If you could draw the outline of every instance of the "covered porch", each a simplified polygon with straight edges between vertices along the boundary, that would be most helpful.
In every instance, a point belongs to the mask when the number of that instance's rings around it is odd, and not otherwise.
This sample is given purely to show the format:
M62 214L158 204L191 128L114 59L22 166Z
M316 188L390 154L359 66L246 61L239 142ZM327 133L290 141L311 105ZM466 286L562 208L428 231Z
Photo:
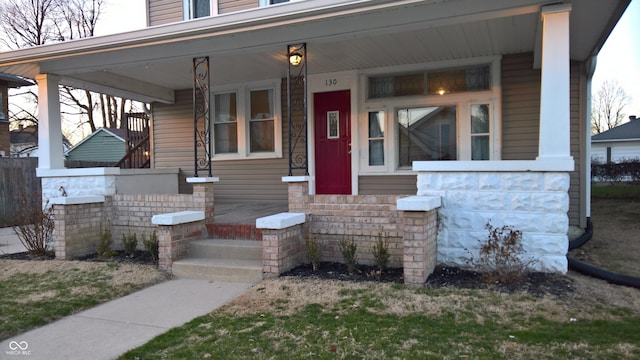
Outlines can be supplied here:
M441 199L442 227L450 230L439 233L437 261L460 265L460 252L466 247L474 248L486 221L492 219L526 228L526 240L535 256L543 259L542 270L564 272L570 207L581 225L589 212L587 155L589 83L597 52L629 1L607 2L588 0L549 4L542 0L440 1L347 1L326 0L293 2L284 6L258 9L154 27L134 32L0 54L0 70L38 80L41 156L38 171L43 180L43 198L57 198L62 185L70 197L118 195L117 186L111 186L111 170L91 170L79 175L63 168L58 85L63 84L153 103L152 171L170 173L173 192L189 193L197 182L215 182L216 198L224 202L243 196L287 204L290 212L304 213L308 221L320 214L316 199L329 207L364 202L352 209L348 219L358 218L384 196L384 206L398 210L390 192L399 178L416 176L414 195ZM393 114L396 106L368 100L369 78L410 72L457 69L479 64L489 66L491 74L486 96L491 105L491 158L473 162L468 155L472 146L464 142L455 161L414 161L409 170L393 166L374 168L368 157L371 139L366 130L370 108ZM316 191L322 152L316 150L314 94L349 90L350 140L347 151L349 192L334 196ZM531 53L530 69L540 94L534 94L535 125L525 130L532 143L522 155L507 154L503 94L504 56ZM272 147L262 152L252 151L250 115L238 124L236 143L214 148L228 138L216 138L216 94L235 94L246 112L252 89L270 88L274 97ZM344 224L331 233L315 224L312 231L327 236L327 245L340 236L370 237L374 231ZM439 97L462 108L474 101L473 95L423 93L432 103ZM571 62L578 66L579 110L571 112ZM396 137L384 134L386 159L396 158ZM365 188L364 178L385 178L383 186ZM377 231L394 233L399 240L398 224L378 226ZM306 189L301 199L291 200L292 189ZM162 181L156 186L146 187L147 195L169 182ZM571 178L579 189L569 198ZM301 64L292 65L290 56L300 55ZM393 134L395 123L389 120L388 132ZM207 205L202 211L219 214ZM207 221L214 225L217 214ZM83 186L89 178L94 186ZM543 228L529 226L543 222ZM68 181L82 177L77 184Z

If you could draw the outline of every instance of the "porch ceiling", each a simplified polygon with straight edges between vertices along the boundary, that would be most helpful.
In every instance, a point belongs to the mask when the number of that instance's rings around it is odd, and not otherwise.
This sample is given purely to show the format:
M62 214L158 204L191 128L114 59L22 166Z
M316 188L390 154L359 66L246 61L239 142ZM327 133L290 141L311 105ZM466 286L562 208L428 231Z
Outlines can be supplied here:
M145 29L129 33L81 40L0 54L0 72L31 78L40 73L61 75L61 83L145 101L173 102L173 90L192 88L191 61L193 57L210 56L212 86L253 80L286 77L286 45L306 42L308 47L308 74L383 67L426 62L443 62L458 59L538 51L536 41L539 36L541 6L550 2L542 0L507 0L395 1L381 0L348 2L332 0L296 2L282 6L256 10ZM571 24L571 59L583 61L596 54L629 1L572 0Z

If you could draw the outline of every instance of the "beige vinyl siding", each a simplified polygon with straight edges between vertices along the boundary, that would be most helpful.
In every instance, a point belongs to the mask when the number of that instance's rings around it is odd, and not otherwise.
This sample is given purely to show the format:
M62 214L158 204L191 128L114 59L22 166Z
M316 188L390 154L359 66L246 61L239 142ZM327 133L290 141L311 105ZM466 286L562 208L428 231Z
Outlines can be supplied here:
M251 8L255 8L259 6L259 0L219 0L218 5L218 10L219 14L229 13L232 12L249 9Z
M502 160L534 160L538 155L539 126L540 110L540 87L541 75L540 70L533 69L533 54L528 54L505 55L502 60L502 104L503 108L502 131ZM577 63L571 63L570 97L570 117L571 125L570 129L571 153L575 161L575 171L570 173L570 208L568 213L570 225L578 226L583 219L585 204L580 195L580 163L581 149L585 148L580 136L582 115L581 108L581 66Z
M220 182L215 185L215 200L221 202L240 202L265 201L287 203L287 184L282 182L282 177L288 175L287 144L287 122L282 120L283 153L286 157L275 159L251 159L216 161L212 162L213 176L220 177ZM192 103L192 90L187 90L176 91L176 103L172 105L162 104L154 104L153 110L154 116L154 168L181 168L180 187L180 192L187 193L191 191L191 186L185 182L185 178L194 176L194 151ZM286 110L286 96L282 100ZM286 112L282 117L286 120Z
M570 128L570 151L575 163L575 167L574 171L570 173L570 188L569 192L570 202L569 213L568 211L570 225L575 226L584 225L584 219L586 215L586 210L585 198L581 196L581 181L584 177L582 166L580 160L582 156L581 151L585 151L584 141L581 137L581 123L589 124L588 120L580 120L587 115L582 112L581 99L587 95L581 96L581 79L582 67L580 63L572 62L570 70L570 119L571 123Z
M182 21L184 20L183 0L148 0L148 12L149 26L153 26L158 25Z
M540 111L540 70L533 70L533 54L504 55L502 62L502 160L534 160L538 154L539 125Z
M358 180L359 194L364 195L415 195L417 192L417 175L391 175L389 176L359 176Z

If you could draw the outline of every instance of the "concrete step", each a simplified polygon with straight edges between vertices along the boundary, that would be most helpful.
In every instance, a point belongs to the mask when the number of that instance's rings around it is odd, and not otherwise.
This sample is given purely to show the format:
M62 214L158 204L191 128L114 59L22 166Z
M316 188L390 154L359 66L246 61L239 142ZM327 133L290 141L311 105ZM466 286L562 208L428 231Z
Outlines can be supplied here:
M175 276L182 278L202 279L216 281L236 282L247 283L255 283L262 280L262 261L241 260L229 259L215 259L191 257L174 262L172 267L172 271Z
M213 239L199 240L190 242L189 253L190 258L228 259L241 260L251 260L261 262L263 253L261 241L247 240L235 240Z

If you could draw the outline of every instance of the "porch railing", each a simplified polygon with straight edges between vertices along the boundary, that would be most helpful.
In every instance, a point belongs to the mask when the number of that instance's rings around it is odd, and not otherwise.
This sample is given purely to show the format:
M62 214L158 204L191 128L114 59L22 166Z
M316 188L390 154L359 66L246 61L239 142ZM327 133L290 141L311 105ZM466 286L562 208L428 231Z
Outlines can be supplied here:
M150 168L150 143L149 118L146 113L128 113L124 122L126 127L125 152L125 156L115 164L115 167L126 168Z

